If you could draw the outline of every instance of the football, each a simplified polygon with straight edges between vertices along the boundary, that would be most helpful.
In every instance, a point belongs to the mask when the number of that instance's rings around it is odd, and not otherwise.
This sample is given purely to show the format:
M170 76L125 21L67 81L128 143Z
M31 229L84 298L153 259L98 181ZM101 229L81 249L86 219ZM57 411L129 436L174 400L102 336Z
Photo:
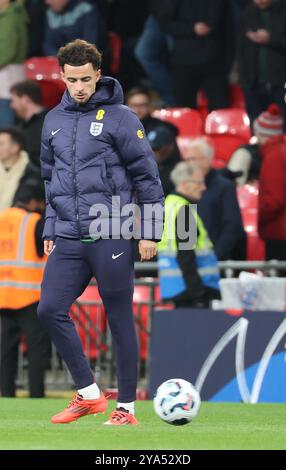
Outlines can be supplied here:
M171 379L162 383L158 388L154 397L153 402L155 413L164 421L169 424L176 425L183 425L189 423L197 416L201 403L200 394L191 383L183 379Z

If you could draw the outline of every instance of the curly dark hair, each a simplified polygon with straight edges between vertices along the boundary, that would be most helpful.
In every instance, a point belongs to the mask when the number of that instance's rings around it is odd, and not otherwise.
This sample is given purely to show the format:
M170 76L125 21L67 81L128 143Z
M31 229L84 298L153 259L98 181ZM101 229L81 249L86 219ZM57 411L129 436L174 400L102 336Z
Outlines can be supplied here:
M26 142L25 135L22 129L14 126L6 128L1 128L0 130L0 134L7 134L9 135L12 142L17 144L19 146L20 150L23 150L25 147Z
M84 40L77 39L68 43L64 46L60 48L57 56L59 63L63 70L65 64L73 66L81 66L91 62L94 70L98 70L101 65L102 55L94 44L92 44Z
M29 97L33 103L38 104L42 104L42 97L41 88L37 80L27 80L20 82L16 83L10 88L10 92L20 97L24 96L25 95Z

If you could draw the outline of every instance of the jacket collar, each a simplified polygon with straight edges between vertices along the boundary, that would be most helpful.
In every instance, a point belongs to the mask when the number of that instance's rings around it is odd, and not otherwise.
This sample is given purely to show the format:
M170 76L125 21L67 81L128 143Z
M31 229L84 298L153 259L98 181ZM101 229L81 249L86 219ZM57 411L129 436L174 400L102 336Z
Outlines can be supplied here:
M121 86L117 80L111 77L101 77L97 84L96 91L90 98L88 102L83 104L76 103L74 99L69 94L68 90L65 91L61 101L61 106L66 110L70 111L87 112L92 110L102 105L119 104L123 104L123 91Z

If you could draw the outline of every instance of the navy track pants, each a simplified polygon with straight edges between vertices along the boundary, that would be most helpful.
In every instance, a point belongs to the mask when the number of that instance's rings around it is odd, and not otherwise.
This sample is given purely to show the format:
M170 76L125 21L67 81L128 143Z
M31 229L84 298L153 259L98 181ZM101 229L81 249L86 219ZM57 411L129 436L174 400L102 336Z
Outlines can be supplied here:
M134 285L134 240L116 239L101 239L90 243L86 243L72 239L56 238L55 247L48 259L43 279L41 297L38 309L38 317L48 332L58 351L64 360L74 380L77 389L83 388L90 385L94 382L94 377L88 361L84 354L81 342L69 313L72 303L82 294L94 274L97 281L100 294L102 298L115 347L118 385L118 402L133 402L136 396L138 349L133 317L132 304Z

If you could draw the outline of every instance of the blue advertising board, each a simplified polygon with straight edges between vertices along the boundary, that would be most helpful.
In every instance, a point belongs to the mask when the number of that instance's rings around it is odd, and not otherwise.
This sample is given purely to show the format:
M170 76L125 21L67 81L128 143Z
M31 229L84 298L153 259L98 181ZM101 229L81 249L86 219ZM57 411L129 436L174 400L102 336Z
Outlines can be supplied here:
M286 402L286 315L282 312L257 311L244 312L239 316L232 316L223 311L183 309L175 310L154 310L152 317L151 353L149 395L152 398L158 386L167 379L174 378L183 378L194 384L199 391L203 400L253 403L262 402Z

